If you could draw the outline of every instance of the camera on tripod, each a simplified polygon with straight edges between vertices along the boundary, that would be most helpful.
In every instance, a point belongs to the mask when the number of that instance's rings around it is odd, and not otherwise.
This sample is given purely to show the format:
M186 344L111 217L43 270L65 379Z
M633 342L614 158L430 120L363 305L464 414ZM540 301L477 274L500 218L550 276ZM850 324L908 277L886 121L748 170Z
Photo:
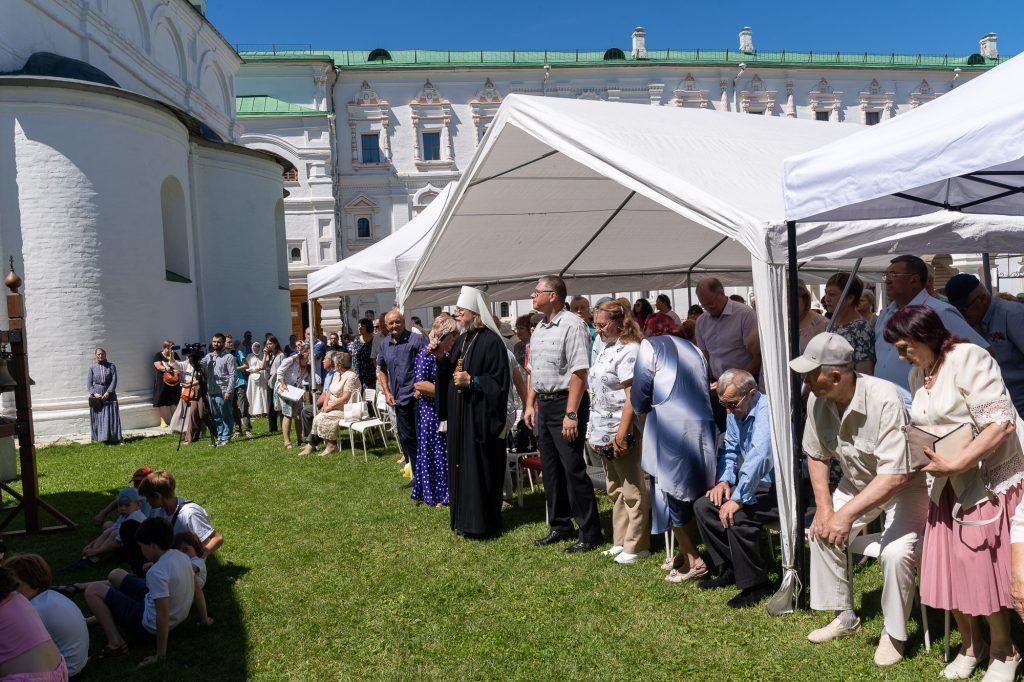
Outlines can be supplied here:
M201 343L193 343L189 344L183 345L181 349L183 354L190 362L194 368L198 368L202 360L206 353L206 346Z

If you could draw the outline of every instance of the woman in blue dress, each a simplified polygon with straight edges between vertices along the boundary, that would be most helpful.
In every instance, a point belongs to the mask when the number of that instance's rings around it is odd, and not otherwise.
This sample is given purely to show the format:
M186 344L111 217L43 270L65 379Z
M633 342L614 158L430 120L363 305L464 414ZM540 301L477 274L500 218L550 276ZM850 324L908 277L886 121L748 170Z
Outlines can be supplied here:
M95 363L89 368L87 384L90 406L91 437L93 442L120 443L122 438L118 404L116 395L117 371L113 363L108 362L105 349L97 347L95 351Z
M677 335L681 330L673 329L667 333L650 337L640 343L630 398L636 414L646 415L642 451L642 468L654 478L668 511L673 532L679 547L679 554L662 568L671 571L665 580L676 583L706 575L707 568L697 552L693 536L693 503L711 487L716 469L716 436L708 386L708 369L702 354L693 343Z
M446 434L438 431L439 423L436 400L437 365L434 354L444 354L450 349L458 334L457 324L451 316L444 314L437 317L430 332L428 345L422 348L414 359L413 376L417 410L418 443L411 499L436 507L449 504L447 441Z

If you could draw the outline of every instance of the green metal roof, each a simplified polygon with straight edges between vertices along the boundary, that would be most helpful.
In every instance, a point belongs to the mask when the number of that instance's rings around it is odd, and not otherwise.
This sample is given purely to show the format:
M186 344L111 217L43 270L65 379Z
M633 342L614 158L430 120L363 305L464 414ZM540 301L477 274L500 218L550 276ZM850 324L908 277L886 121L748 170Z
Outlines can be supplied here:
M357 69L503 67L522 67L548 64L559 66L619 66L670 65L707 66L746 64L753 66L803 68L834 67L885 69L942 69L959 67L965 70L986 70L1009 58L985 59L977 55L927 55L820 52L765 51L749 54L734 50L648 50L648 59L635 59L628 54L625 60L603 60L605 51L542 51L390 50L392 61L367 61L370 50L321 51L312 49L292 50L273 50L239 51L246 62L331 59L339 69Z
M328 116L327 112L315 110L307 107L287 102L265 95L236 96L236 112L239 117L284 116L300 116L319 117Z

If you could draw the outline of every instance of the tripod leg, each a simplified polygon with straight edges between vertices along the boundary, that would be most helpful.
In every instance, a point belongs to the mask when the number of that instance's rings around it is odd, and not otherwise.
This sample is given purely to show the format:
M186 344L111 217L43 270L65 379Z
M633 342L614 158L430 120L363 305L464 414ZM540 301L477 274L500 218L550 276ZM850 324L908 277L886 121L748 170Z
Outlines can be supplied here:
M188 416L191 405L191 401L185 401L186 406L183 412L183 417L181 425L181 430L179 433L179 438L176 451L179 451L182 444L184 434L188 424ZM173 414L172 419L173 421Z

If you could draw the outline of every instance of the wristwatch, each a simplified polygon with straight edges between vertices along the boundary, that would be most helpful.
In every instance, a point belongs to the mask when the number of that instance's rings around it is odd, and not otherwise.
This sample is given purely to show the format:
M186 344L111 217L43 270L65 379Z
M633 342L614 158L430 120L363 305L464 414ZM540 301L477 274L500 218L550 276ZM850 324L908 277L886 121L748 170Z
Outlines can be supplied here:
M573 421L577 421L578 417L577 412L573 411L568 411L565 413L565 417Z

